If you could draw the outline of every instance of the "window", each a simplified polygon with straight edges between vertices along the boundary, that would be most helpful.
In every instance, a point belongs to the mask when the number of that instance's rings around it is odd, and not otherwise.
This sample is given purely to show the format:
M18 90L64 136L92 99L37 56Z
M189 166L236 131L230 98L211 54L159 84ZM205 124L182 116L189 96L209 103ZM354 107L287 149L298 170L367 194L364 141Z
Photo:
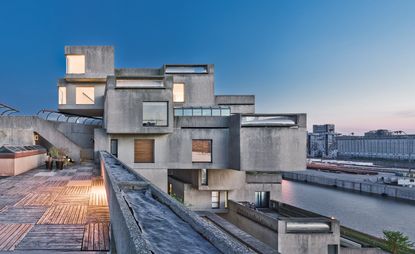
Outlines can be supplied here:
M85 56L83 55L67 55L66 58L66 73L69 74L84 74L85 72Z
M94 91L94 87L76 87L76 104L94 104L95 98Z
M168 102L143 102L143 126L168 126Z
M212 162L212 140L192 140L192 162Z
M225 200L224 207L227 208L228 208L228 191L225 191Z
M337 254L338 252L338 245L328 245L328 254Z
M268 191L261 191L259 192L255 192L255 207L258 208L268 208L269 206L270 196L270 192Z
M116 82L116 87L127 88L159 88L164 86L163 84L163 80L157 79L118 79Z
M116 157L118 157L118 139L111 139L110 144L110 153Z
M216 209L218 209L220 206L220 202L219 191L212 191L211 196L211 208Z
M58 103L61 104L66 104L66 87L59 87L58 90Z
M134 143L134 162L137 163L154 163L154 139L136 139Z
M207 169L201 169L201 185L208 185L208 173Z
M174 83L173 86L173 102L184 102L184 83Z

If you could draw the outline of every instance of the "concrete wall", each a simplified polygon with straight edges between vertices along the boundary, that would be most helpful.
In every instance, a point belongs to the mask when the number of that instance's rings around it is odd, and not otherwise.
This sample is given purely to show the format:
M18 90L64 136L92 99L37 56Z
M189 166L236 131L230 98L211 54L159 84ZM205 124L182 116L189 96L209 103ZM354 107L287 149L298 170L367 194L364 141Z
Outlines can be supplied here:
M209 74L166 74L166 76L173 76L173 83L184 83L184 103L179 103L175 102L174 105L179 107L182 106L211 106L215 105L214 88L214 80L213 65L208 65Z
M190 169L211 168L215 169L228 168L228 152L227 148L228 144L228 129L177 129L173 134L147 134L125 135L113 134L109 137L113 139L118 139L118 144L119 158L133 168L161 168L184 169ZM155 139L155 154L154 152L155 163L134 163L134 139ZM212 139L212 163L192 163L192 139Z
M223 106L227 106L231 108L231 113L234 114L238 113L245 114L250 114L255 113L255 96L253 95L219 95L215 96L215 104Z
M280 171L303 170L306 168L306 128L300 128L296 129L288 128L262 128L251 127L247 128L241 128L240 134L241 150L241 170L248 171Z
M36 132L54 146L60 148L64 148L68 150L68 154L74 161L79 161L83 158L82 154L85 153L85 149L90 149L92 153L93 142L92 144L93 132L93 127L79 124L60 122L47 121L35 116L0 116L0 145L4 144L21 145L30 145L34 144L34 132ZM90 159L89 154L87 154L89 159Z
M284 172L283 175L284 179L296 181L304 182L337 188L350 191L356 191L386 196L403 199L410 200L415 200L415 189L404 187L381 184L376 183L364 182L350 180L346 180L331 178L320 176L311 175L298 172Z
M85 74L66 74L66 79L79 79L96 78L100 78L105 79L109 75L114 75L114 48L111 46L65 46L65 55L72 55L70 54L79 55L85 55Z
M105 126L108 133L126 134L139 133L171 133L173 130L173 118L172 95L172 78L166 78L164 82L164 88L149 89L137 88L116 88L116 81L115 77L108 77L105 108L106 113ZM168 127L143 127L143 101L168 102Z
M38 167L44 165L46 158L46 154L36 154L36 155L14 158L0 158L0 176L13 176L18 175L25 172Z
M268 183L270 181L253 183L247 183L246 176L247 172L227 169L220 169L216 170L212 169L208 169L208 185L201 185L201 181L200 170L190 170L170 169L168 181L173 186L173 192L184 200L184 203L192 209L199 210L211 210L211 191L220 191L220 196L221 208L225 208L226 190L228 193L227 198L229 199L241 201L255 202L255 192L260 191L265 191L270 192L270 199L279 199L281 191L281 184L277 183Z
M278 235L277 226L278 222L275 218L267 217L254 211L246 211L252 214L250 217L244 216L238 212L239 205L238 207L234 202L229 202L229 209L228 213L222 214L218 214L222 217L242 230L275 249L278 249ZM267 222L269 226L265 226L265 224L261 224L254 220L253 221L253 216L257 216L259 220L263 220L266 224Z
M278 251L282 254L289 254L293 253L302 254L328 254L328 245L337 245L338 248L340 248L340 227L339 223L331 222L331 229L333 233L292 233L286 232L286 225L287 221L279 220L278 223L278 244L279 242Z

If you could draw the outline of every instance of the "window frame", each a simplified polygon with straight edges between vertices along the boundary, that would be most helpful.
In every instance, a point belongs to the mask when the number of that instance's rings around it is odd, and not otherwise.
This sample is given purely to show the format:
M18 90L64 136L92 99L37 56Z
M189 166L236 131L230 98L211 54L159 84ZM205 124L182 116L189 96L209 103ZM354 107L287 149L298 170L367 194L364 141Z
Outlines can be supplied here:
M146 163L155 163L155 139L149 139L141 138L137 138L139 139L134 139L134 150L133 148L134 156L134 163L141 163L139 164ZM152 160L151 162L145 161L138 161L136 158L136 141L140 141L138 140L151 140L152 142Z
M211 139L192 139L191 151L192 153L192 163L212 163L213 161L213 140ZM193 141L210 141L210 161L194 161L193 158Z
M169 101L143 101L142 104L142 127L169 127ZM147 125L143 125L145 124L144 119L144 104L146 103L166 103L166 125L153 125L155 126Z

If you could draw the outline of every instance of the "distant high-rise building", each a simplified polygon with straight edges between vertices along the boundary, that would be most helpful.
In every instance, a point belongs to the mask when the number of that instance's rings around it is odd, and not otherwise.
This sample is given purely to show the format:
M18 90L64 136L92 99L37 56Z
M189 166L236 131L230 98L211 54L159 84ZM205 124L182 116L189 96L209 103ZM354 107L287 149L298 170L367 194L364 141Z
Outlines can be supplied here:
M335 158L337 155L337 146L336 141L335 124L325 124L323 125L313 125L313 132L308 134L308 141L307 145L308 151L308 157L321 158Z

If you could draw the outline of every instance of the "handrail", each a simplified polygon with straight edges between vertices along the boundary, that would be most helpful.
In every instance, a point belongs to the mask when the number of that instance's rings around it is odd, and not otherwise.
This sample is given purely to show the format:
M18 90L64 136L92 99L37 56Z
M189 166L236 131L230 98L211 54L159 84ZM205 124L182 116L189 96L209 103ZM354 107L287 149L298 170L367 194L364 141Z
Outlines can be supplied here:
M37 115L45 120L61 122L74 123L82 124L87 125L94 125L101 126L103 122L102 118L93 117L75 114L68 113L64 113L52 110L44 109L37 111ZM55 118L51 117L55 116ZM71 119L75 119L74 121Z
M2 103L0 103L0 116L11 115L11 114L20 112L20 111L14 108Z

